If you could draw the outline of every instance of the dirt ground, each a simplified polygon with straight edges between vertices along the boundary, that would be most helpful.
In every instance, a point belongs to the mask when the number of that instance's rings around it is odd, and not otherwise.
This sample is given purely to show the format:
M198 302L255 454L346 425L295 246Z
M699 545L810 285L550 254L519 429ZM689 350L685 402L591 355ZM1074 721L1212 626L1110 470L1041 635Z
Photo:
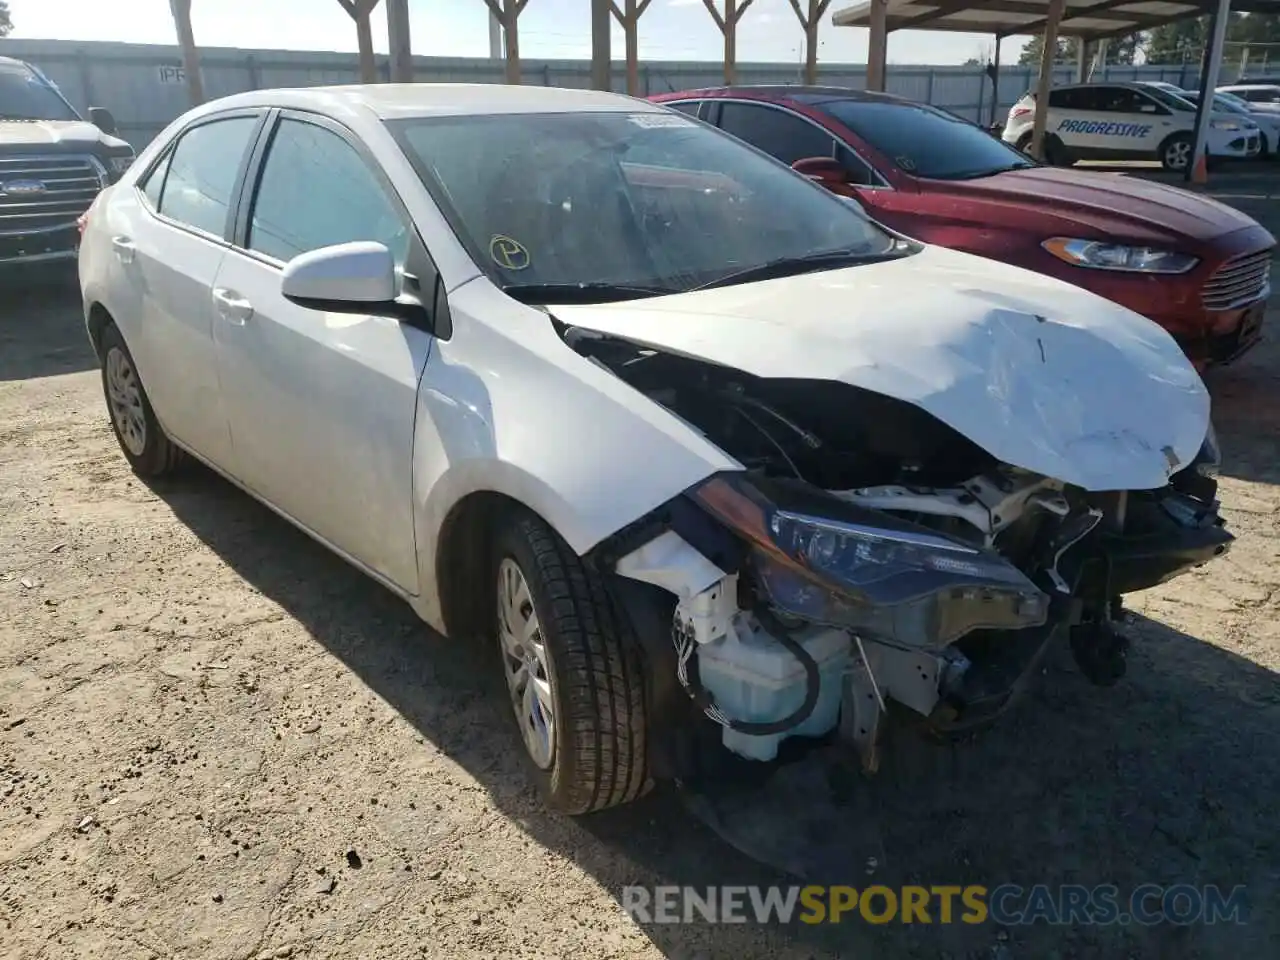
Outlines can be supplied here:
M154 490L132 478L112 439L73 290L58 278L0 288L0 958L506 957L704 958L905 957L997 958L1260 957L1280 951L1280 840L1276 828L1280 737L1280 309L1271 312L1272 342L1210 381L1225 459L1222 501L1238 543L1227 558L1132 601L1135 644L1128 677L1113 690L1094 689L1060 656L1016 714L977 741L948 747L907 744L860 793L847 827L873 842L876 860L850 862L845 883L985 883L1245 884L1250 908L1248 925L1079 928L844 924L834 928L634 924L618 906L624 884L792 883L792 879L737 852L687 813L676 791L664 788L633 807L576 822L545 815L527 784L482 654L429 635L406 607L222 481L200 470ZM1257 217L1272 212L1270 191L1246 185L1233 198Z

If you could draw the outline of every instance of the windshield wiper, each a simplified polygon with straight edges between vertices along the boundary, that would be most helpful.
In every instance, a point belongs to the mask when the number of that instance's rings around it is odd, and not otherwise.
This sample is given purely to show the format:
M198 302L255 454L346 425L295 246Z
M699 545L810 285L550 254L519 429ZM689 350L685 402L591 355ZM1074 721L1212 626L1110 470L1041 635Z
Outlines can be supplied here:
M653 285L619 284L599 282L579 283L558 282L547 283L510 284L500 287L508 296L525 303L550 303L587 304L613 302L678 293L678 289Z
M877 254L859 253L846 250L778 258L722 276L706 283L690 288L693 291L795 275L847 266L868 264L898 258L912 251L911 245L902 241L897 241L886 250Z

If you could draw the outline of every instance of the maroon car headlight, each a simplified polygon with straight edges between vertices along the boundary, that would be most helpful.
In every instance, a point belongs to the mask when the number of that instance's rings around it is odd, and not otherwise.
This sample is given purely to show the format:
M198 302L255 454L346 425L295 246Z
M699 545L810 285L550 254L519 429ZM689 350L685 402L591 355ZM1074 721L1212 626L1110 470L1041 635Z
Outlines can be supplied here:
M1161 274L1183 274L1194 268L1199 261L1191 255L1158 248L1121 245L1092 240L1056 237L1042 241L1041 247L1059 259L1072 265L1094 269L1129 272Z

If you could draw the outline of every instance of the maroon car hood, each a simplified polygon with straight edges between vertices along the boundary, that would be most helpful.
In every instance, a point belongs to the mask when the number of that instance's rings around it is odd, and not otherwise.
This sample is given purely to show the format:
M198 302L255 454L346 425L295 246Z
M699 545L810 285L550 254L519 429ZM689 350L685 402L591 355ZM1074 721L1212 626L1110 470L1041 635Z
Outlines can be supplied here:
M971 181L930 181L927 189L973 200L983 199L1033 205L1039 210L1107 230L1123 226L1206 241L1256 224L1251 218L1226 205L1200 195L1136 177L1046 167L1007 172Z

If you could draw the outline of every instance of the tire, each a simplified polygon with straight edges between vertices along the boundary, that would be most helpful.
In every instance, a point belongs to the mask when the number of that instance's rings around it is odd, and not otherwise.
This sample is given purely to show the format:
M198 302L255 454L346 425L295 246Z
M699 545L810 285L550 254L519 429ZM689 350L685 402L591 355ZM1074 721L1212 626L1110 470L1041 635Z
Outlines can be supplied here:
M137 371L136 365L117 327L109 322L103 329L100 339L101 381L113 432L125 457L134 473L143 478L155 478L174 472L183 460L182 451L170 441L157 420Z
M1045 143L1045 161L1053 166L1068 168L1074 166L1076 160L1063 142L1057 136L1047 136Z
M1029 153L1033 137L1029 132L1019 137L1015 145L1016 149L1029 155Z
M558 813L580 815L627 803L644 794L652 786L647 770L647 721L644 663L627 621L613 611L603 583L541 519L522 510L500 525L494 543L491 583L495 589L494 632L508 700L526 761L548 807ZM526 685L518 683L522 668ZM530 628L529 614L538 619ZM544 706L550 704L550 724Z
M1184 132L1171 135L1160 147L1159 157L1162 167L1165 171L1178 173L1185 172L1191 161L1191 155L1194 148L1194 141L1190 134Z

